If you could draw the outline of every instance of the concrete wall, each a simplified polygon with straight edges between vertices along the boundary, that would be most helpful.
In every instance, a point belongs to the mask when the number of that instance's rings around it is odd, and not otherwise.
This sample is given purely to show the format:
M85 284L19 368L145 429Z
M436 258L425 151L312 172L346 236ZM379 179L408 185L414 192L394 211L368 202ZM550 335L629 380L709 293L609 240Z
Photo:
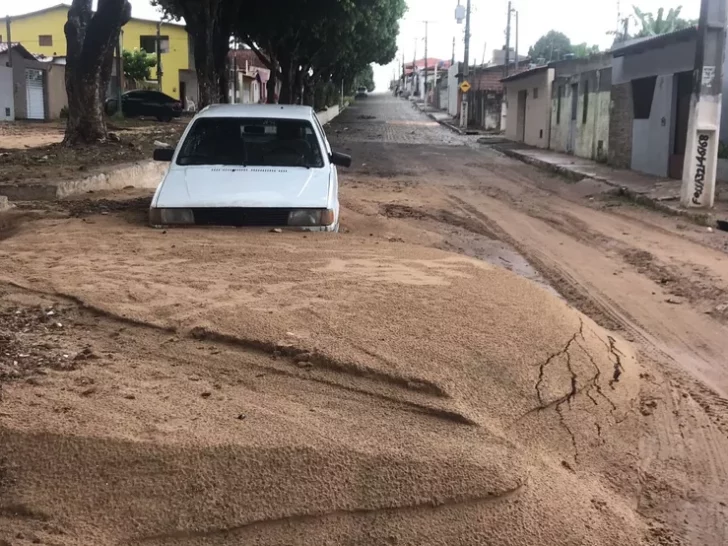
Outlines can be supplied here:
M12 50L13 91L14 97L15 119L27 119L27 113L26 74L25 72L26 68L40 69L44 71L44 104L47 120L49 111L48 96L47 72L49 67L48 63L27 59L16 50ZM8 61L8 54L0 55L0 66L5 66Z
M15 117L14 97L13 86L13 69L2 64L0 64L0 121L14 121Z
M694 70L696 44L694 40L677 43L636 54L614 58L612 77L614 84L626 83L632 80L657 75L669 75L680 72L690 71Z
M637 171L667 178L671 145L674 140L673 121L674 104L675 96L673 75L663 75L657 77L649 119L635 119L633 124L631 168Z
M572 92L572 88L569 79L564 78L554 81L552 88L551 112L551 127L550 148L555 151L562 152L567 152L569 139L571 110ZM560 103L560 116L559 113L559 94L561 94Z
M448 113L453 117L457 116L460 107L459 102L459 97L458 80L456 76L459 71L459 63L456 63L448 69Z
M68 105L67 95L65 85L65 65L50 65L47 74L46 83L47 109L46 115L48 119L59 119L61 110Z
M608 163L616 167L627 169L631 167L632 156L633 121L634 117L631 81L612 86L609 120L609 130Z
M609 146L610 105L611 97L611 69L599 70L592 70L566 78L555 80L552 87L551 111L551 149L561 152L569 152L569 143L570 139L573 85L578 85L577 106L577 118L575 124L574 147L573 153L577 156L606 162ZM584 119L585 92L588 88L587 112L586 123ZM559 117L559 93L561 93L561 112Z
M330 106L327 110L315 113L321 125L324 125L328 123L338 116L340 112L340 109L338 105Z
M546 149L549 145L551 122L551 108L552 86L554 75L554 70L550 68L505 83L506 91L506 102L508 110L506 121L506 137L512 140L518 140L518 110L519 106L518 97L520 91L525 91L527 97L526 102L524 142L529 145ZM534 97L537 90L538 96Z

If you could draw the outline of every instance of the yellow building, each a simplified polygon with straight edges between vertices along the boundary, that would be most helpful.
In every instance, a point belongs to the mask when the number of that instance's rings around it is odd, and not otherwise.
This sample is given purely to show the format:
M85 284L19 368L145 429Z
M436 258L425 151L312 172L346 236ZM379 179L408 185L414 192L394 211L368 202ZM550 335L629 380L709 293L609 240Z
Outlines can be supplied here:
M30 13L10 17L12 42L19 42L32 53L48 56L66 56L66 41L64 29L70 4L59 4L58 5ZM174 23L162 23L160 31L161 55L163 72L162 83L162 92L179 99L182 87L188 96L197 94L189 88L192 65L191 42L183 25ZM124 50L143 49L149 53L154 53L157 39L157 21L133 18L122 28L122 44ZM6 21L4 17L0 22L0 42L7 41L6 32ZM152 69L151 77L156 80L156 69Z

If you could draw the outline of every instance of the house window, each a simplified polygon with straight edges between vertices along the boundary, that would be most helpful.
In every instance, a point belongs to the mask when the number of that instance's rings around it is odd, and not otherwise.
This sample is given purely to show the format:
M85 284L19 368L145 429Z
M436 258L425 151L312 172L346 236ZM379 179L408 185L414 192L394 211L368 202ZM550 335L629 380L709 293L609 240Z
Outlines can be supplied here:
M538 99L538 88L534 88L533 91L533 99Z
M157 43L157 35L141 35L140 38L140 49L142 49L148 53L156 53L157 51L156 43ZM160 49L160 53L169 53L169 36L159 36Z
M589 94L589 81L584 81L584 88L583 111L583 116L582 123L585 124L587 123L588 112Z
M558 87L557 96L557 109L556 124L559 125L561 117L562 99L564 92L564 87L565 86L561 85Z
M52 35L39 35L39 46L49 46L47 47L53 46L53 39Z

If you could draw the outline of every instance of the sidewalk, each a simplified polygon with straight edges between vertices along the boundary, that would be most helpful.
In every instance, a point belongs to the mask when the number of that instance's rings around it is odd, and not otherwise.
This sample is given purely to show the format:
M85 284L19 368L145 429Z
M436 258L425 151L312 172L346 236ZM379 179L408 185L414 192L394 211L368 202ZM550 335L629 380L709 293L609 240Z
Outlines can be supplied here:
M648 205L669 214L694 217L698 221L712 223L714 217L724 220L728 219L728 184L719 181L717 188L715 208L709 211L684 208L680 204L681 181L648 175L629 170L618 169L590 160L562 153L534 148L515 142L510 142L503 144L494 144L494 148L509 156L540 168L554 172L575 181L590 178L619 189L620 194L636 202Z
M425 104L422 100L412 100L413 105L419 110L435 121L447 128L460 135L471 134L479 134L479 131L470 131L466 132L459 128L457 124L457 120L451 116L446 112Z

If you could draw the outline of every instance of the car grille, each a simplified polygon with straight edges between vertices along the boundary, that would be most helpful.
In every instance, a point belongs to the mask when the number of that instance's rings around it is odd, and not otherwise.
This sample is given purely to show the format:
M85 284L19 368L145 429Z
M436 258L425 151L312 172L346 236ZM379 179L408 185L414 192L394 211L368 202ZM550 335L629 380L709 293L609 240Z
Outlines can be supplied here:
M219 226L228 226L241 227L245 226L254 227L265 227L286 226L291 209L275 208L193 208L193 212L196 225Z

